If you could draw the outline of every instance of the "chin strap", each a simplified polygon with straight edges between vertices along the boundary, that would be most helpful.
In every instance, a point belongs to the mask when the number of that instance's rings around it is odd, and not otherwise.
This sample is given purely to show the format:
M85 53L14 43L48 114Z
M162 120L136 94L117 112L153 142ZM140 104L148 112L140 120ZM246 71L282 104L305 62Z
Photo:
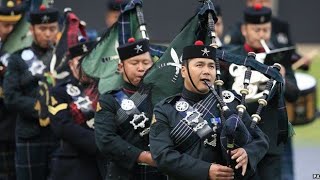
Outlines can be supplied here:
M191 77L189 69L189 60L187 60L186 66L189 78L189 79L191 82L193 86L196 90L202 94L202 93L206 93L204 92L199 90L195 85Z

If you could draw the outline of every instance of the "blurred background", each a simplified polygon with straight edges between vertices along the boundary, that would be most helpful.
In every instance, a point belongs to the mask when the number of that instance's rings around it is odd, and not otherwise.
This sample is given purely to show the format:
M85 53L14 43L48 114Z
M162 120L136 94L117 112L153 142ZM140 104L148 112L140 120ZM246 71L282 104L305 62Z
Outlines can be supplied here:
M292 39L296 42L296 46L300 54L305 55L315 50L319 50L320 46L320 24L317 18L320 17L320 13L319 9L320 5L320 0L273 0L273 14L289 23ZM158 43L169 43L175 36L183 25L186 20L193 15L196 9L199 4L197 0L163 0L159 1L153 0L145 0L143 9L147 25L148 32L152 41ZM302 180L313 179L313 174L320 174L320 165L317 163L320 162L320 122L317 118L315 121L304 125L294 126L296 134L293 139L293 144L295 179ZM106 8L105 1L101 0L80 1L68 0L55 0L55 6L62 10L66 7L71 7L76 14L82 19L87 22L87 28L101 31L105 28L104 17ZM217 3L220 4L224 21L225 32L236 22L242 19L242 12L245 6L245 0L216 0ZM311 75L318 81L320 77L320 57L317 53L312 59L312 63L307 73ZM319 85L317 82L317 90L319 91ZM318 91L318 101L320 100ZM319 102L317 102L319 108Z
M273 0L273 14L289 23L292 38L295 42L299 53L303 55L307 55L311 52L320 48L320 24L317 18L320 17L320 13L319 9L320 5L320 0ZM199 4L197 0L163 0L159 1L153 0L145 0L143 8L149 34L152 41L158 43L169 43L175 36L183 25L186 20L193 15L196 9ZM320 162L320 122L318 118L314 121L305 125L294 126L296 134L293 139L293 146L295 175L295 179L302 180L313 179L313 174L320 174L320 165L317 163ZM87 23L87 28L100 32L107 27L104 22L104 16L106 8L106 1L102 0L79 1L69 0L56 0L54 5L62 11L66 7L71 7L76 14ZM215 2L221 5L222 13L224 20L225 31L236 22L242 19L242 11L245 6L245 0L216 0ZM312 59L312 63L307 73L311 75L318 81L320 77L320 57L317 53ZM317 103L319 108L320 93L318 92ZM319 91L319 84L317 83L317 90Z
M160 42L170 42L179 31L183 24L195 11L198 5L199 5L198 0L163 0L159 1L155 0L144 0L144 11L145 17L148 27L148 31L152 40ZM320 43L320 38L319 34L320 30L320 23L317 23L317 17L320 17L320 12L318 9L320 6L320 0L304 0L303 2L300 0L273 0L273 14L274 14L290 23L292 36L295 42L300 43ZM87 1L61 0L55 0L55 6L62 10L66 7L71 7L75 13L79 15L83 20L87 22L88 26L97 30L101 29L105 26L104 21L104 16L106 8L106 0L91 0ZM242 12L245 6L245 0L214 0L213 2L221 5L224 21L225 30L226 29L242 18Z

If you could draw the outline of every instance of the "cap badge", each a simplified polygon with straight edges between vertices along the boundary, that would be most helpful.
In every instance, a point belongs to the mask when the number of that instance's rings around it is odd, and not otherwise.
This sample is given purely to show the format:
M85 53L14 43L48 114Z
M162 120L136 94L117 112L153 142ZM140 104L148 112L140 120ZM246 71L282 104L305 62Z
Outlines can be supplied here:
M133 49L136 50L136 53L139 53L139 51L143 52L142 47L142 45L135 45L137 46Z
M46 23L49 22L50 17L46 15L45 15L41 18L42 22L42 23Z
M202 56L205 56L203 55L209 56L208 52L209 54L210 51L206 48L202 49L204 50L200 50L203 52Z
M262 23L265 22L265 16L261 16L260 19L261 24Z

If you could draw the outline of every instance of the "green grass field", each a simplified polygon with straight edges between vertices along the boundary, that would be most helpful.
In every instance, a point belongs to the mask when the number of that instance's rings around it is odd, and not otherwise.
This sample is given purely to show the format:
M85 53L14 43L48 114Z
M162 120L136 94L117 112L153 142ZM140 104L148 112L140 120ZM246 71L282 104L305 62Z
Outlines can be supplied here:
M294 137L294 143L299 146L303 145L314 146L320 146L320 117L313 122L306 125L294 126L294 127L296 134ZM317 101L318 109L320 109L320 86L319 82L320 76L320 56L317 56L313 61L310 69L308 73L316 78L318 82L317 85Z

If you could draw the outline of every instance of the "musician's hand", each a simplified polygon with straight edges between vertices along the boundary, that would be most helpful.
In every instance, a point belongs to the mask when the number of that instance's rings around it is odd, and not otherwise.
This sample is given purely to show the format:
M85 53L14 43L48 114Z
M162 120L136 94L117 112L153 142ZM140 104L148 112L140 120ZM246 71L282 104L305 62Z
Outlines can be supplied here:
M150 151L145 151L141 152L139 156L137 161L140 163L144 163L154 167L156 167L156 163L155 162L152 158Z
M246 149L240 148L238 148L232 151L231 152L232 157L230 158L235 159L236 159L237 165L236 164L235 169L240 169L238 168L242 167L242 175L244 176L246 172L247 168L248 160L248 156L245 150Z
M281 65L280 73L284 78L285 76L286 70L284 66Z
M303 60L303 64L306 65L310 65L312 61L312 60L313 59L308 56L303 56L301 59Z
M226 166L224 166L217 164L211 164L209 171L209 178L210 180L223 179L234 179L234 174L233 169Z

